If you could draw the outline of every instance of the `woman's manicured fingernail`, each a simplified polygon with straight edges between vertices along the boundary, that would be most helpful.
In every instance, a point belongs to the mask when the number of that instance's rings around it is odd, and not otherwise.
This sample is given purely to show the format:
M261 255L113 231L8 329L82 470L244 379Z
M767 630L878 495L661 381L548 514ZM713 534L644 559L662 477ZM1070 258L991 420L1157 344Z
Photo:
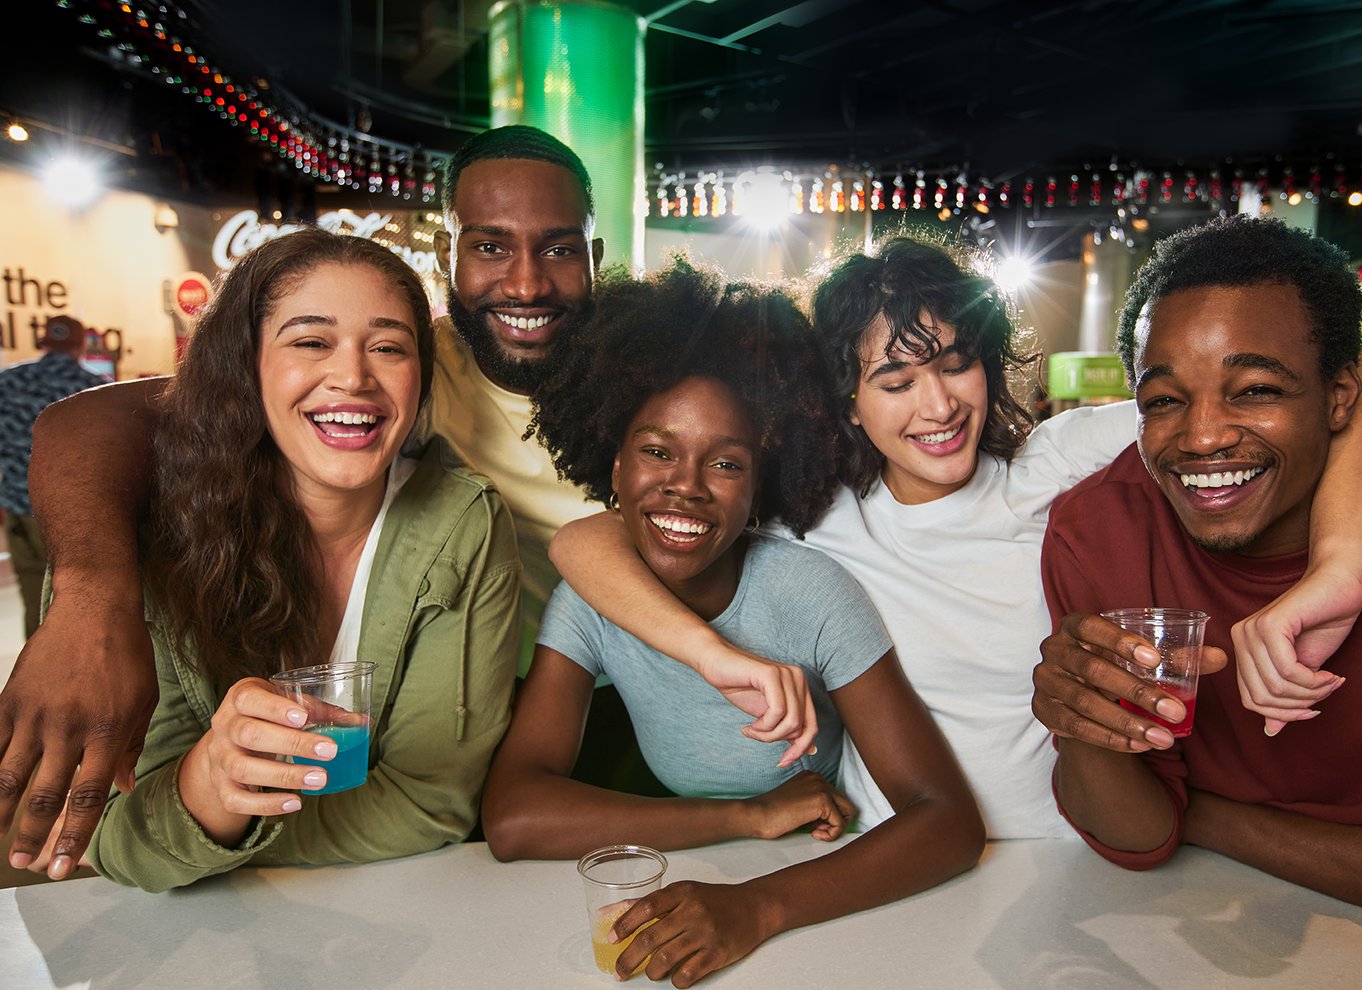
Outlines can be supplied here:
M325 771L315 770L307 773L303 779L305 786L312 788L319 788L325 785L327 778Z
M282 810L287 813L295 812L301 809L301 801L296 798L290 798L285 800L281 806Z
M304 711L297 709L288 710L286 717L289 722L296 726L302 727L306 722L307 715Z
M315 755L320 758L329 759L335 756L338 750L337 745L334 741L327 740L317 742L313 747Z

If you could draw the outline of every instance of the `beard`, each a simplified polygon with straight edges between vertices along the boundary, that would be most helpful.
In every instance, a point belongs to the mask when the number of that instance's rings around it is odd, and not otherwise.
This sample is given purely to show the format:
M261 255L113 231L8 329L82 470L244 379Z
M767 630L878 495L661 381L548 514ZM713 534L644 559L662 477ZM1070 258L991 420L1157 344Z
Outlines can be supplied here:
M471 310L463 306L451 287L448 292L448 310L454 327L468 346L480 370L493 382L510 391L530 395L562 364L558 357L560 347L569 346L571 339L588 318L589 304L578 310L564 310L550 346L546 349L527 349L523 357L508 353L498 340L489 324L493 307L489 305L478 306ZM505 303L494 308L506 310Z

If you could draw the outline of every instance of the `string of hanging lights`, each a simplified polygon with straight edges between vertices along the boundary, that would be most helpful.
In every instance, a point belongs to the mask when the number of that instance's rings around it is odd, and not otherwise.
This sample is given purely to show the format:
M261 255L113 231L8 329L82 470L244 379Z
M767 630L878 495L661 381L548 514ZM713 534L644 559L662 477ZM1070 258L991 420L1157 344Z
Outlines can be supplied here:
M316 115L269 89L267 80L241 81L227 73L205 52L187 40L192 28L187 12L174 2L134 3L103 0L56 0L57 7L71 12L100 39L111 44L127 59L269 148L306 175L322 181L375 194L385 193L395 198L429 204L438 198L438 182L448 155L371 136Z
M1224 164L1156 169L1115 161L1104 169L1057 170L1042 177L997 179L971 174L964 169L842 167L834 165L821 169L764 169L735 174L716 168L689 173L655 166L648 182L647 210L650 216L679 218L742 215L748 210L781 210L789 215L836 213L930 211L943 216L1011 208L1036 209L1112 207L1136 213L1147 208L1174 205L1201 205L1212 211L1235 210L1246 195L1261 203L1274 195L1291 205L1333 199L1362 207L1362 175L1328 156L1324 163L1300 170L1289 164ZM763 191L758 201L743 191L758 180Z

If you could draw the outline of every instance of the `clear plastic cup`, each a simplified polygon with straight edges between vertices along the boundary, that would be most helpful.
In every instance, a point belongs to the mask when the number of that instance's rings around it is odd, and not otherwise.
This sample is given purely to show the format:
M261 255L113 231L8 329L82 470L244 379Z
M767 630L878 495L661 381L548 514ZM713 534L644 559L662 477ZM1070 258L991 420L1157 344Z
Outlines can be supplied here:
M1149 668L1133 661L1123 661L1127 670L1166 691L1184 704L1186 715L1180 722L1172 723L1152 712L1148 712L1123 699L1121 705L1134 713L1148 717L1168 729L1175 739L1191 734L1195 709L1207 612L1172 608L1124 608L1101 612L1101 616L1148 641L1160 654L1158 667Z
M272 676L271 680L280 691L304 709L308 717L303 729L332 738L339 748L335 757L328 761L292 756L289 762L323 767L327 772L327 783L322 789L301 791L304 796L331 794L361 786L366 780L370 742L370 720L372 675L376 665L370 662L358 661L296 668Z
M578 871L584 881L588 919L595 961L602 972L613 975L618 958L637 934L637 930L619 943L610 944L608 934L616 921L640 898L659 889L667 868L666 858L655 849L634 845L610 845L587 853L578 861ZM634 972L639 972L646 964L646 959Z

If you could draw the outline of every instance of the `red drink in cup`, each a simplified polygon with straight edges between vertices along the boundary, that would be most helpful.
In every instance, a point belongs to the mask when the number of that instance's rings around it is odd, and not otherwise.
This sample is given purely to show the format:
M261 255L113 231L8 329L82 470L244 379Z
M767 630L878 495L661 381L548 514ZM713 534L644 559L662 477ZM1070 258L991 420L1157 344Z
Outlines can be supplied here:
M1120 702L1122 707L1138 715L1149 718L1168 729L1174 738L1182 738L1190 735L1196 706L1195 688L1190 692L1183 686L1155 682L1159 687L1175 697L1184 705L1186 713L1183 719L1176 723L1170 722L1156 713L1149 712L1122 698Z
M1199 611L1165 608L1129 608L1101 612L1102 617L1143 638L1159 652L1161 658L1157 667L1149 668L1133 661L1126 661L1124 665L1130 672L1177 698L1185 706L1186 714L1180 722L1173 723L1122 698L1121 706L1134 713L1149 718L1170 731L1174 738L1182 738L1191 734L1207 614Z

